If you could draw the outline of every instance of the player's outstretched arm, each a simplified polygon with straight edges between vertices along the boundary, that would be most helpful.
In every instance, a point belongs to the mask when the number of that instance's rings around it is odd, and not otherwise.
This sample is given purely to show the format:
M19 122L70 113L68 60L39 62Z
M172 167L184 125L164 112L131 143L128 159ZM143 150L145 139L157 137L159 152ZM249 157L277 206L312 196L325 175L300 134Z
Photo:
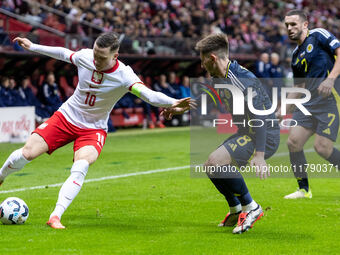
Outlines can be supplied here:
M176 109L176 114L181 114L190 109L190 107L194 107L195 106L195 102L190 98L176 99L169 97L163 93L154 91L148 88L144 85L139 83L135 84L131 87L131 93L132 93L146 102L157 107L163 107L167 108Z
M12 41L17 43L26 50L27 50L39 53L60 60L70 63L71 63L70 58L70 57L74 52L68 49L62 47L58 47L46 46L32 43L29 39L25 38L17 37Z

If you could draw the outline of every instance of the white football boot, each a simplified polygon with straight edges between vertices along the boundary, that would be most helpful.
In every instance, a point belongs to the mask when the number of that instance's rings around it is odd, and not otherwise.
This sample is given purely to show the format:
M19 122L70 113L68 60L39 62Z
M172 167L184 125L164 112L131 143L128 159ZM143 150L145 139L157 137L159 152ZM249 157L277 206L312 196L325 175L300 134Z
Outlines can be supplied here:
M310 188L308 192L304 189L298 189L296 192L289 194L283 197L286 199L292 199L307 198L311 199L312 197L312 193Z
M241 234L253 227L254 223L261 218L264 214L262 209L260 205L258 205L257 208L248 212L242 212L240 213L237 226L233 229L233 234Z

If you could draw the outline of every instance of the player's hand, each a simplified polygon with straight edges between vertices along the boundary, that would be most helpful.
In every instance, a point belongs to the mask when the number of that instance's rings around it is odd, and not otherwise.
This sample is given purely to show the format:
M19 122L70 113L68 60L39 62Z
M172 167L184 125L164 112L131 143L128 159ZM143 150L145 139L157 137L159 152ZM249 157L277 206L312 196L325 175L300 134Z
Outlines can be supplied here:
M179 111L179 109L170 108L166 108L162 110L160 114L162 117L163 115L165 119L170 120L171 120L173 116L175 111Z
M19 46L20 46L25 49L28 50L29 50L30 47L32 43L29 39L25 38L17 37L12 41L14 42L18 42Z
M196 108L197 105L195 100L194 100L189 97L186 98L180 99L175 102L171 107L172 108L179 108L183 109L183 112L190 109L191 108L197 109Z
M324 98L329 96L331 94L332 90L332 89L334 86L334 79L328 78L326 79L319 85L318 90L319 95L320 95Z
M197 103L196 105L196 101L188 97L188 98L179 99L169 108L164 109L160 114L161 115L162 115L168 120L170 120L174 115L178 115L183 114L183 113L191 108L194 109L196 109Z
M260 176L261 179L265 179L270 176L270 171L269 173L268 167L264 159L264 152L256 154L255 155L251 161L250 164L251 167L255 166L256 168L256 176Z

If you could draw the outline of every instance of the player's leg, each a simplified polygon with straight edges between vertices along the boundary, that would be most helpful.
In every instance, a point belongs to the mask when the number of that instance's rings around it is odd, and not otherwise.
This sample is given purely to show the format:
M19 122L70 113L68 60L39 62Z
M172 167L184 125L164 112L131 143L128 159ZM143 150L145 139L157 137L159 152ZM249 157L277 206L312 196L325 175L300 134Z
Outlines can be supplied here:
M238 217L242 210L241 204L239 200L228 188L224 180L220 178L214 178L217 173L207 172L207 174L210 179L215 186L218 191L224 196L228 203L229 207L229 211L224 219L218 226L233 226L237 223ZM231 164L231 159L230 155L224 146L221 146L211 153L208 159L205 163L206 170L210 167L221 166L227 166Z
M243 136L237 135L230 138L214 152L210 155L208 160L205 165L208 166L221 166L221 168L210 168L212 171L208 171L208 175L217 188L226 198L230 207L240 211L242 207L242 211L239 215L238 222L239 220L239 226L234 229L233 233L241 233L249 229L257 219L263 215L262 209L252 198L242 175L235 166L231 165L232 161L234 161L239 165L246 165L254 150L254 146L250 137L248 136ZM252 223L244 227L243 223ZM236 221L233 222L235 225Z
M59 192L58 199L54 211L51 213L50 218L47 224L53 228L61 229L65 228L60 222L60 220L65 211L69 206L78 194L84 182L89 166L96 161L101 151L102 147L105 142L106 134L103 130L101 131L96 131L83 135L76 140L74 146L75 153L74 154L74 162L71 169L71 173L67 180L63 184Z
M0 185L8 175L15 172L20 170L28 163L40 155L48 151L48 146L44 139L40 135L33 133L28 139L25 145L21 148L12 152L3 165L0 170Z
M314 147L317 153L322 157L331 163L335 167L340 168L340 151L336 148L334 146L334 142L331 140L325 137L321 136L317 134L316 137L314 144Z
M69 136L69 132L65 132L64 129L67 130L67 121L60 112L55 112L48 120L35 129L23 148L13 152L3 166L0 171L0 182L9 174L16 171L20 170L23 166L40 155L46 152L50 154L55 150L60 147L74 140L74 138Z
M297 180L299 186L299 190L293 193L289 194L284 197L287 199L294 199L298 198L311 197L311 193L309 189L308 178L306 170L305 172L305 167L307 163L303 149L304 145L313 134L315 132L311 129L301 126L291 127L287 142L292 169Z
M320 114L316 117L318 121L318 125L316 131L316 137L314 143L314 147L316 152L322 157L328 161L335 166L340 167L340 151L334 147L334 143L337 138L339 127L339 115L338 110L335 104L328 106L324 113Z

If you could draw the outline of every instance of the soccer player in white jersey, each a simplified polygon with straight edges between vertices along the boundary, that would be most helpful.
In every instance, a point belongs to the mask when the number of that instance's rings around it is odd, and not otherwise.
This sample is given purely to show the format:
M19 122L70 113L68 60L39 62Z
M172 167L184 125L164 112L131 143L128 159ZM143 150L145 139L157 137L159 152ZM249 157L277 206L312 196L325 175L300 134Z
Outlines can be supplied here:
M0 170L0 185L8 175L21 169L32 160L46 152L50 154L56 149L74 141L74 160L69 177L61 187L56 205L47 223L51 227L57 229L65 228L60 221L62 215L80 191L90 165L96 161L104 145L107 133L107 122L111 111L116 102L127 92L131 92L145 101L157 107L176 107L186 111L193 104L190 98L176 100L161 93L150 90L144 85L131 68L118 60L119 41L117 33L105 33L97 38L92 49L83 49L77 52L61 47L53 47L34 44L29 39L17 37L13 40L25 49L42 54L77 65L78 71L79 83L74 93L54 114L51 118L36 128L27 141L24 147L12 152Z

